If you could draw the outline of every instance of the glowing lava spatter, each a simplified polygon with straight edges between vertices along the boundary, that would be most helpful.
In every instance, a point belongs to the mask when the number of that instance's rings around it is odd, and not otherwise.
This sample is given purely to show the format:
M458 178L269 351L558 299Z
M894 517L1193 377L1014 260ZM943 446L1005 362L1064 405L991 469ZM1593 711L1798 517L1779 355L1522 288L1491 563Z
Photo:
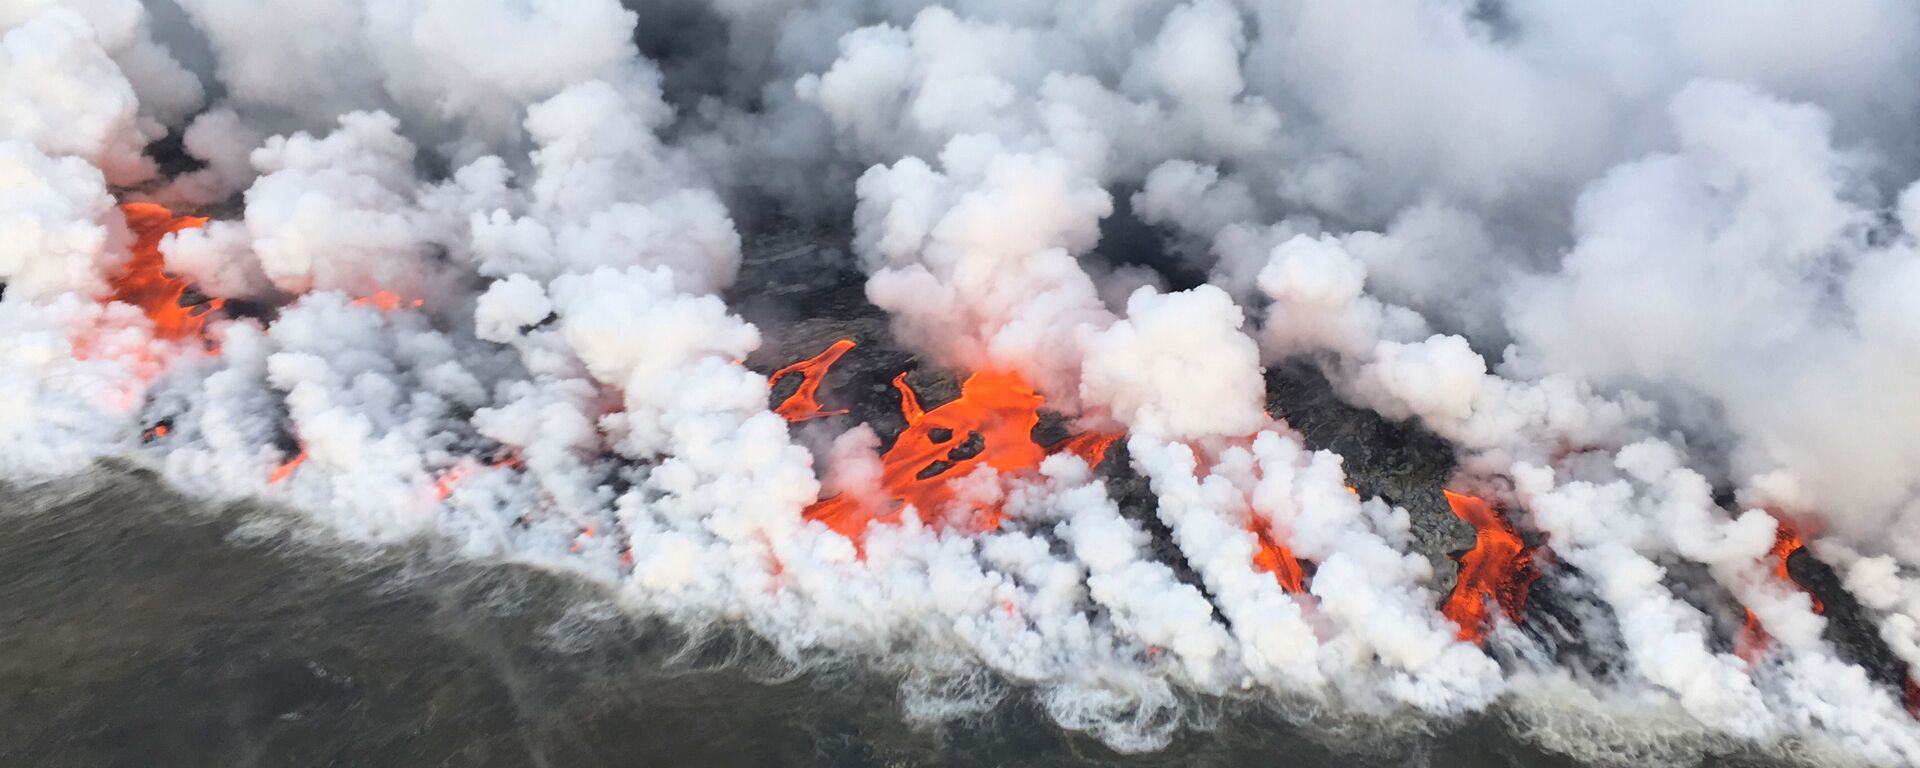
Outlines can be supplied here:
M1460 567L1454 588L1443 605L1442 613L1459 627L1458 638L1478 643L1484 642L1490 617L1489 600L1496 602L1511 621L1520 623L1529 588L1540 574L1523 539L1488 501L1474 496L1442 491L1453 513L1476 528L1476 540L1472 549L1456 557Z
M767 380L770 389L788 375L797 374L803 378L797 389L773 410L792 423L848 413L845 409L825 411L817 399L818 390L831 366L856 345L851 339L840 339L814 357L791 364L776 371Z
M183 230L202 226L209 220L202 217L176 216L165 207L148 203L128 203L120 206L128 226L135 236L130 258L109 281L115 299L141 308L153 323L155 335L162 339L178 340L199 334L204 325L207 313L221 306L223 300L213 299L201 306L183 307L179 302L188 289L188 282L167 274L159 245L164 236Z

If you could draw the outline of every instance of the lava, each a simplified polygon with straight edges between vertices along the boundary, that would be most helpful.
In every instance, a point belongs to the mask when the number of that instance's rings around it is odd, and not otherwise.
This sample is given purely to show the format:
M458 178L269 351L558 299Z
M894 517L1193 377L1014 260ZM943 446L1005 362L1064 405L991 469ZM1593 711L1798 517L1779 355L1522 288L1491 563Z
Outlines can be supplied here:
M998 528L1004 513L994 507L964 519L946 516L957 494L948 481L967 476L984 465L1002 473L1033 472L1050 453L1070 452L1096 467L1122 433L1096 432L1072 436L1045 449L1032 438L1044 400L1018 373L982 370L964 380L959 398L926 410L902 373L893 380L907 426L881 456L880 502L836 494L807 506L805 519L816 520L857 543L872 522L896 522L900 510L910 504L925 518L978 533ZM818 387L829 368L856 345L852 340L842 338L814 357L779 369L769 380L769 385L795 373L804 378L795 392L774 409L777 413L794 422L847 412L824 410L817 400Z
M1786 520L1776 518L1776 540L1768 555L1774 562L1773 569L1776 577L1794 585L1807 593L1812 602L1812 609L1817 614L1824 613L1824 606L1820 600L1796 581L1789 572L1788 561L1792 554L1804 548L1804 543L1795 526Z
M1522 538L1488 501L1474 496L1442 491L1453 513L1476 528L1476 541L1471 549L1455 558L1460 566L1456 583L1441 612L1459 627L1458 639L1482 643L1487 632L1490 615L1488 600L1496 602L1511 621L1519 624L1530 586L1540 575Z
M1253 559L1254 566L1257 570L1272 574L1279 585L1289 593L1302 594L1306 592L1306 579L1303 568L1298 560L1286 546L1276 541L1268 530L1255 517L1255 522L1249 526L1249 531L1255 534L1258 547Z
M1817 614L1824 613L1825 608L1820 599L1793 578L1788 567L1789 558L1805 546L1796 526L1782 518L1776 517L1776 539L1766 558L1772 561L1772 569L1776 577L1806 593L1812 602L1812 610ZM1734 651L1737 656L1752 665L1764 654L1771 642L1771 638L1755 614L1749 608L1745 613L1745 622L1740 636L1736 638Z
M803 378L797 389L773 410L791 422L798 422L847 413L846 409L824 410L817 398L817 394L827 372L845 353L855 347L856 343L850 339L841 339L834 342L825 350L814 357L791 364L776 371L768 378L768 385L770 389L785 377L796 373Z
M1105 459L1107 453L1115 442L1124 436L1124 432L1089 432L1071 436L1049 447L1049 453L1070 453L1079 457L1091 468L1097 468Z
M268 480L269 484L277 484L288 478L307 458L307 451L303 448L299 453L282 463L270 476Z
M463 459L436 476L432 488L434 499L443 501L449 498L458 485L482 465L470 459ZM524 461L515 453L503 449L484 465L496 469L524 470L525 466Z
M204 326L207 313L221 306L223 300L213 299L193 307L181 306L181 300L189 288L188 282L167 274L159 245L164 236L183 230L202 226L209 220L202 217L176 216L165 207L148 203L128 203L120 206L128 226L135 236L130 258L109 281L115 299L139 307L152 320L155 335L160 338L176 340L198 335Z
M437 477L433 485L433 495L436 500L445 500L451 495L453 491L472 469L473 464L464 462L456 464Z
M906 384L904 374L894 380L901 394L901 409L908 425L882 457L881 485L888 499L887 509L875 510L848 495L829 497L807 507L806 518L820 521L848 538L858 540L872 521L894 521L901 506L910 504L926 516L939 516L955 495L947 481L965 476L984 465L1003 473L1036 470L1048 453L1031 438L1043 399L1017 374L983 370L965 380L959 398L928 411L921 408L917 394ZM972 523L975 533L991 530L999 526L1001 512L993 508Z
M392 312L404 304L416 308L424 307L424 299L405 300L398 294L390 291L380 290L371 295L355 299L352 304L362 306L372 306L386 312Z

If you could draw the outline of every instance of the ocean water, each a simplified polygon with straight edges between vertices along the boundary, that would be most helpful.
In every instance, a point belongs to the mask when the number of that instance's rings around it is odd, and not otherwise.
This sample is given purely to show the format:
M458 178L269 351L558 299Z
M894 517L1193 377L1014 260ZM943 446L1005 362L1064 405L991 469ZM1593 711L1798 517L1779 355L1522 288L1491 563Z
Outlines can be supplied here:
M1192 709L1206 721L1155 754L1123 755L1053 725L1018 687L980 680L1000 701L982 713L936 724L903 715L900 674L860 662L823 660L801 669L779 660L745 634L721 629L694 635L612 612L594 588L536 568L455 561L422 546L398 551L342 548L307 535L285 515L243 505L214 509L175 496L141 473L103 470L99 476L30 491L7 489L0 515L0 766L1303 766L1556 766L1570 763L1517 740L1491 715L1421 736L1329 732L1255 703L1196 702Z

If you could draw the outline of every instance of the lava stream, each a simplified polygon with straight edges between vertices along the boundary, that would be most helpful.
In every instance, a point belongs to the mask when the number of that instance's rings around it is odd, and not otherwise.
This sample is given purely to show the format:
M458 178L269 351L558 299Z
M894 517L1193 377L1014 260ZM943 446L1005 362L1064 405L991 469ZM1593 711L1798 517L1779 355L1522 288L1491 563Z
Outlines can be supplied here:
M268 479L268 484L278 484L287 479L307 458L307 451L303 448L299 453L288 459L278 466Z
M371 306L386 312L394 311L404 304L416 308L421 308L425 303L423 299L404 300L400 295L391 291L380 290L371 295L355 299L352 303L358 306Z
M128 203L120 206L128 226L135 236L130 258L109 281L115 299L139 307L153 322L155 335L162 339L177 340L198 335L204 326L207 313L222 306L222 300L214 299L197 306L181 306L181 300L189 288L188 282L166 273L160 247L161 239L173 233L202 226L209 220L203 217L177 216L163 206L147 203Z
M1256 517L1248 529L1256 536L1258 548L1252 561L1257 570L1272 574L1279 585L1289 593L1304 594L1306 590L1306 579L1303 566L1285 545L1278 542Z
M1776 539L1767 556L1772 562L1772 569L1776 577L1807 594L1812 603L1812 610L1817 614L1824 613L1825 608L1821 600L1792 577L1788 565L1788 558L1805 546L1796 526L1784 519L1776 517ZM1745 623L1741 634L1735 641L1735 654L1750 665L1756 664L1771 644L1772 638L1752 611L1745 610Z
M1070 453L1080 458L1091 468L1096 468L1104 461L1108 451L1125 433L1117 432L1090 432L1073 435L1049 447L1048 453Z
M1523 539L1505 518L1486 500L1474 496L1442 491L1453 513L1476 528L1476 542L1470 550L1456 557L1459 564L1457 580L1441 611L1459 627L1458 638L1479 643L1484 643L1490 617L1489 600L1496 602L1511 621L1519 624L1530 587L1540 574Z
M1031 437L1043 399L1016 374L983 370L965 380L959 399L925 411L903 375L894 381L902 396L902 411L909 425L881 457L883 468L881 484L887 498L886 509L875 509L848 495L827 498L809 506L804 514L857 541L874 520L893 522L902 506L910 504L930 520L941 515L955 494L947 481L966 476L983 465L1004 473L1036 470L1047 454ZM1002 515L998 509L990 509L964 527L978 533L998 528ZM962 521L945 520L950 526Z
M791 422L798 422L847 413L846 409L824 410L817 398L817 392L831 366L856 345L852 339L840 339L814 357L791 364L776 371L768 379L769 389L789 375L798 374L803 378L797 389L773 410Z
M1070 452L1096 467L1121 433L1097 432L1072 436L1046 449L1032 437L1044 400L1016 373L982 370L965 379L959 398L929 410L924 408L903 373L894 379L906 427L881 457L883 468L880 484L884 502L870 503L846 494L828 497L806 507L805 518L819 521L858 544L872 522L895 522L902 507L912 505L926 519L977 533L997 529L1004 514L997 508L982 510L977 516L947 515L956 493L948 483L985 466L1004 474L1035 471L1050 453ZM773 410L793 422L846 412L822 410L817 400L818 387L829 368L856 344L843 338L815 357L781 368L769 382L797 373L804 377L799 388Z

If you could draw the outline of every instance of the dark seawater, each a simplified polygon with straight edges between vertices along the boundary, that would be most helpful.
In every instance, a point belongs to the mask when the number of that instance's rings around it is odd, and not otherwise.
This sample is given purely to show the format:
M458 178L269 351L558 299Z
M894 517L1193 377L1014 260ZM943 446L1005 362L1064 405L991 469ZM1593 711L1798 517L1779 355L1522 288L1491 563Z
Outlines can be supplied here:
M1367 752L1309 732L1256 705L1221 706L1214 725L1151 755L1121 755L1055 726L1018 690L984 715L936 726L910 723L900 712L899 679L844 662L794 673L737 632L692 639L664 627L594 612L595 590L556 575L524 567L463 563L422 550L370 553L327 548L285 531L251 534L277 515L257 509L199 510L136 473L106 471L49 503L46 493L0 488L0 751L0 766L1222 766L1313 765L1550 766L1567 763L1513 739L1491 718L1425 738L1361 739Z

